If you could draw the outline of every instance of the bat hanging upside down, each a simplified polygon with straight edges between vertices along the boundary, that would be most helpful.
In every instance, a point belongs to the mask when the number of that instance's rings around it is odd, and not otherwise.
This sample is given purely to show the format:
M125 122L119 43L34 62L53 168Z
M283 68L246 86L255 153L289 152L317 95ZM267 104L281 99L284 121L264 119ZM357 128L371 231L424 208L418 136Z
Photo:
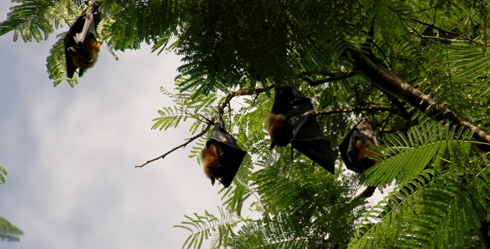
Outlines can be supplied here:
M204 172L211 181L212 185L214 185L216 179L223 184L224 187L229 187L233 180L246 154L236 143L236 139L224 129L222 120L215 123L213 130L200 154L202 160Z
M275 88L276 95L272 109L267 119L267 126L271 140L271 149L275 146L285 146L290 143L292 147L299 151L303 154L322 167L334 174L335 161L337 157L337 153L330 148L330 142L324 136L315 118L314 110L310 99L304 96L302 92L296 87L288 86L290 87L281 87Z
M97 9L100 4L97 0L94 1L92 9L77 18L76 20L71 26L64 39L64 43L67 77L72 78L77 68L79 76L82 76L83 72L89 68L93 67L97 60L98 54L100 51L100 44L96 39L96 31L97 19L99 15Z
M347 168L353 171L361 174L362 173L369 168L379 162L375 158L366 157L369 155L379 158L381 156L377 148L372 149L368 149L374 143L375 139L373 135L369 124L365 122L361 122L355 126L347 135L341 143L339 147L343 161ZM359 125L360 129L357 129ZM364 127L369 127L368 129Z

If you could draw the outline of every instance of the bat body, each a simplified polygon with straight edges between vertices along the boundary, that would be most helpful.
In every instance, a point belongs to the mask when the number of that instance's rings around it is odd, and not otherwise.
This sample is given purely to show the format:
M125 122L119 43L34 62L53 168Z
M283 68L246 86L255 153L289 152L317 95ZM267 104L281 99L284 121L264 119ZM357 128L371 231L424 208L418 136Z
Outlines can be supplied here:
M324 168L334 174L334 166L337 155L330 147L330 142L324 136L316 120L316 116L310 99L304 96L302 92L296 87L282 87L276 89L276 94L272 110L268 118L268 127L272 142L271 149L275 145L284 146L291 143L291 146L305 155Z
M268 129L271 139L271 149L276 145L281 146L285 146L290 143L293 135L293 126L289 123L286 116L282 114L278 114L270 113L268 116L267 123Z
M64 38L64 43L67 77L72 78L77 68L79 76L81 76L85 70L94 66L97 60L98 54L100 50L100 45L97 41L96 36L96 28L98 15L97 9L100 4L95 0L92 9L77 18L68 31Z
M378 162L377 160L370 158L366 157L366 155L369 155L378 156L380 155L366 148L373 144L369 141L364 142L361 140L357 140L355 145L357 154L356 157L356 163L360 163L364 165L368 168L372 166Z
M377 160L372 158L366 157L366 155L371 155L377 157L381 156L377 152L368 149L371 145L375 144L375 140L372 134L368 134L360 129L359 130L357 124L347 135L344 139L339 146L339 149L343 160L348 169L352 170L358 173L362 173L366 170L371 167L378 162ZM367 124L363 124L364 126Z
M214 185L215 179L223 177L225 172L224 171L222 166L219 160L219 157L217 147L215 144L210 144L210 145L203 148L200 154L201 158L203 162L203 168L206 175L209 179L211 179L213 185Z
M235 138L228 133L222 126L221 122L215 124L213 130L206 143L206 145L200 153L203 164L204 171L207 177L211 179L213 186L217 178L225 187L229 187L235 176L246 154L236 143Z

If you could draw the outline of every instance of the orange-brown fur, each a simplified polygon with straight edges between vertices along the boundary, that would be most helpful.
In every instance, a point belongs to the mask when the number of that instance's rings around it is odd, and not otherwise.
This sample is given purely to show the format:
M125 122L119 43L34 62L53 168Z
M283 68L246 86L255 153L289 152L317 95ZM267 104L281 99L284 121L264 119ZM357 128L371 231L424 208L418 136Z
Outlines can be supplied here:
M355 145L356 149L356 164L363 164L362 167L363 171L372 166L378 162L377 160L371 158L367 158L365 155L367 154L378 157L380 156L379 154L373 151L366 149L372 144L369 140L365 143L364 144L361 140L357 140Z
M212 144L208 146L204 148L203 148L200 154L203 164L204 173L205 173L207 177L211 179L214 184L214 178L219 178L223 176L223 174L222 169L221 171L222 166L219 160L219 157L217 149L215 145L213 144Z
M267 123L269 134L271 138L272 143L279 146L283 146L287 145L290 141L292 137L293 133L293 127L287 121L287 116L280 114L276 114L270 113L267 119Z
M90 37L91 38L87 38L85 43L84 44L80 44L80 48L72 53L73 55L73 63L81 70L85 70L89 68L93 67L96 62L98 57L98 53L100 52L100 45L94 38Z

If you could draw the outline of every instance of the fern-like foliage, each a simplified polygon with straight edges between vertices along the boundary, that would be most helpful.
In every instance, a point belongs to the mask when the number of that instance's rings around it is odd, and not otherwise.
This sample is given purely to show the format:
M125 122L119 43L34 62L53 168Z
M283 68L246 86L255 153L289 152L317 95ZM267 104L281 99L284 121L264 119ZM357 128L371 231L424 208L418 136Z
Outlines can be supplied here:
M290 224L288 215L283 214L276 215L252 222L248 222L245 226L241 228L236 237L230 242L229 247L234 248L246 249L247 248L275 248L279 249L298 248L311 248L311 242L308 236L300 236L287 224Z
M437 162L436 168L441 168L442 158L448 148L456 146L468 147L471 136L471 132L460 129L458 130L453 126L444 126L440 123L428 122L420 126L414 127L408 131L406 135L398 131L396 134L386 136L383 140L387 148L384 152L387 158L366 171L367 179L366 184L370 186L385 186L389 184L394 180L396 184L412 179L416 176L434 160Z
M479 241L475 234L485 219L488 211L488 193L480 192L488 187L488 177L490 172L486 164L480 165L471 163L481 157L471 149L473 145L468 132L437 124L431 124L410 129L408 137L400 134L385 139L391 145L388 150L387 159L370 169L367 182L371 184L387 184L395 180L397 187L392 191L380 202L368 211L356 230L356 235L348 248L370 248L378 246L385 248L398 248L402 247L421 248L468 248L477 246ZM393 154L393 150L399 151Z
M78 77L76 74L71 78L66 77L66 64L65 59L64 44L63 39L65 34L64 33L59 36L59 40L55 43L50 51L50 55L47 59L47 66L50 79L54 80L54 86L58 85L65 80L69 83L72 88L78 83Z
M14 40L18 40L19 36L26 42L34 40L38 42L47 39L48 35L54 32L54 29L61 27L66 23L71 24L75 17L79 10L76 8L81 4L81 0L61 0L57 1L47 0L16 0L12 2L20 3L19 4L11 8L11 12L8 15L8 19L0 24L0 35L3 35L10 31L14 31Z
M16 242L20 240L19 236L23 235L23 232L18 228L12 224L8 221L1 217L0 218L0 240L2 240L12 242ZM5 176L7 175L7 171L2 167L0 165L0 185L5 184Z
M156 129L165 130L177 127L181 122L185 121L189 118L194 118L197 122L192 123L191 130L192 134L201 129L209 123L203 117L212 117L215 115L218 98L215 94L201 95L194 99L190 98L193 93L185 91L174 94L162 87L161 88L162 93L172 99L175 105L171 107L165 107L157 112L161 115L153 120L154 124L151 129Z
M185 215L186 221L182 221L180 225L175 225L175 227L185 229L191 232L191 234L183 244L182 248L201 248L203 241L212 238L212 248L218 248L227 244L227 240L233 235L233 229L240 220L221 209L219 209L221 216L218 218L206 211L204 215L199 215L195 212L193 217Z
M0 239L6 241L12 242L16 242L20 240L19 236L23 235L23 233L20 229L16 227L6 220L0 217Z
M140 48L140 44L144 42L148 44L154 43L154 50L164 48L167 44L171 36L174 35L182 17L184 8L182 1L170 1L166 0L148 1L126 0L108 0L103 3L103 7L107 12L109 21L101 25L104 37L109 38L108 45L116 49L120 50Z
M5 184L5 176L6 176L8 172L1 166L0 167L0 185L3 184Z
M463 115L470 116L475 120L483 120L488 121L488 115L490 112L486 107L489 101L490 91L490 66L488 62L490 59L490 53L485 49L479 46L473 44L455 43L448 48L448 62L451 66L451 73L453 84L458 87L458 92L468 107L473 109L472 111Z

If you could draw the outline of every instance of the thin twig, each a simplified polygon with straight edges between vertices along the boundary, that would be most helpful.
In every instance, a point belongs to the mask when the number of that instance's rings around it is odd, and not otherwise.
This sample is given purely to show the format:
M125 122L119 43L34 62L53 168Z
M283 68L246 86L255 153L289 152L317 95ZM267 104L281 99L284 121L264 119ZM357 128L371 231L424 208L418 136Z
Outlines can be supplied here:
M193 141L198 138L202 136L210 129L211 125L212 124L208 124L201 132L194 136L190 138L188 138L186 142L170 150L158 157L151 159L140 165L135 166L136 168L140 168L154 161L161 159L163 159L168 155L178 149L186 146Z
M319 115L328 115L342 113L354 112L363 111L388 111L392 112L395 111L391 108L385 107L366 107L362 108L350 108L335 110L321 112L317 112L314 114Z
M306 78L307 73L301 73L299 77L307 82L310 86L314 86L334 81L345 79L352 77L359 73L356 71L349 71L344 73L338 72L323 72L322 75L328 76L325 78L317 80L313 80L307 77Z

